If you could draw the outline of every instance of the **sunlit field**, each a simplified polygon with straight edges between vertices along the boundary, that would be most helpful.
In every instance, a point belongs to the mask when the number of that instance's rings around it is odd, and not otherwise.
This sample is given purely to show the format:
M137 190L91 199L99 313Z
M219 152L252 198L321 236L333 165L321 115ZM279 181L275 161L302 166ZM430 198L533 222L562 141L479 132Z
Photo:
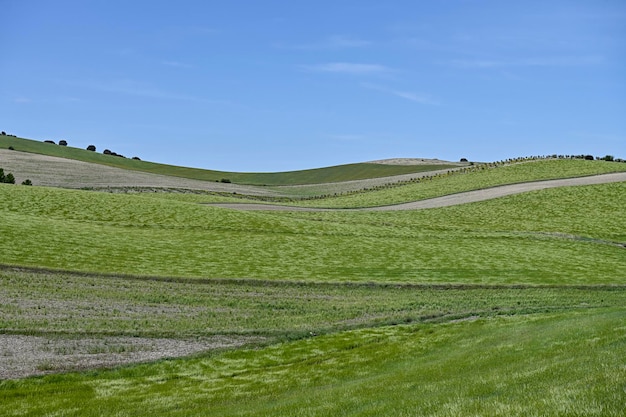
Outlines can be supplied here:
M233 199L224 195L205 193L112 193L0 184L0 365L0 415L216 415L436 415L581 415L616 416L623 415L626 343L626 228L626 182L556 188L437 209L385 212L240 211L203 204ZM538 161L433 177L427 180L340 196L297 203L334 207L363 207L391 204L509 183L612 172L625 164L596 161L558 160Z

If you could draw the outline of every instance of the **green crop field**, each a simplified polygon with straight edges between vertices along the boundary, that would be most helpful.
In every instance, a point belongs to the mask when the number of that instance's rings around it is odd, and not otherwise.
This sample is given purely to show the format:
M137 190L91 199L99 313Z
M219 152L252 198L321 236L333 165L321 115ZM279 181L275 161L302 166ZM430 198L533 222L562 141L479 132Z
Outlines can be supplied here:
M525 415L622 416L626 402L626 209L626 182L546 189L480 202L427 210L382 212L350 211L238 211L199 203L233 200L225 195L162 193L109 194L90 191L0 184L0 416L179 415L303 415L493 416ZM430 179L329 198L302 201L297 204L326 207L372 207L527 181L583 176L626 170L626 164L584 160L543 160L440 175Z

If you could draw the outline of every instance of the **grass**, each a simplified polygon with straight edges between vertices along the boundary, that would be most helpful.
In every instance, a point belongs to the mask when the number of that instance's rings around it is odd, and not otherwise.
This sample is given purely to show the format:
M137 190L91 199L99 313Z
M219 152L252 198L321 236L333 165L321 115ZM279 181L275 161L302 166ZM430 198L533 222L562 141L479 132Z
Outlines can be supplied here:
M399 186L387 186L383 188L300 202L296 205L316 207L341 208L357 208L390 205L420 200L468 191L508 184L564 178L569 178L626 171L626 164L613 162L558 159L534 160L515 164L489 167L485 165L464 173L460 172L453 172Z
M42 373L66 370L59 362L90 344L78 341L97 340L88 355L132 352L131 338L164 338L178 341L222 337L255 337L247 348L212 350L196 356L115 368L0 381L0 416L62 415L220 415L293 415L504 416L515 415L622 416L626 399L626 309L624 271L626 267L626 182L603 185L549 189L454 207L406 212L240 212L196 204L225 196L169 194L113 194L0 184L0 329L5 336L34 336L47 339L58 359L39 362ZM342 206L381 205L507 183L623 170L624 164L589 161L538 161L462 174L445 175L423 182L320 201L315 204Z
M297 338L313 333L320 334L350 329L420 321L444 321L472 316L510 315L585 309L621 305L626 296L626 287L519 287L391 286L375 284L357 285L251 281L175 280L141 279L4 270L0 272L1 302L0 307L0 327L4 333L38 335L90 335L158 337L181 339L217 335L258 335L274 340Z
M0 231L2 235L0 263L57 269L107 273L208 278L252 278L266 280L282 280L428 283L555 284L624 283L621 272L626 266L623 245L626 241L622 225L626 223L626 183L546 190L484 202L433 210L391 213L316 213L240 212L169 200L33 187L0 186Z
M166 361L116 370L62 375L0 383L0 401L6 416L63 414L67 416L116 415L196 415L243 416L262 415L285 416L368 415L455 416L459 415L496 416L524 415L621 416L626 398L623 382L626 378L623 358L626 354L626 314L622 308L494 318L447 324L419 324L356 330L270 346L260 350L242 350L193 359Z
M169 165L118 157L68 146L61 146L28 139L6 136L0 136L0 149L7 149L12 146L14 150L77 160L131 170L214 182L225 179L238 184L279 186L281 185L314 184L329 182L338 182L416 173L457 167L461 164L439 165L418 165L408 166L365 163L349 164L324 168L296 171L273 173L246 173L209 170Z

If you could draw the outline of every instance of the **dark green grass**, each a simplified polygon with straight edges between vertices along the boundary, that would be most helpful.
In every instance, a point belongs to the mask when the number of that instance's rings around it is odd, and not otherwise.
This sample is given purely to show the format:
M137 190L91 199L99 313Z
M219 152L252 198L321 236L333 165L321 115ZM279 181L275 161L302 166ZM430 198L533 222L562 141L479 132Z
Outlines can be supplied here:
M274 339L308 336L311 332L319 334L354 328L378 326L386 324L427 321L446 321L473 316L509 315L584 309L620 305L626 300L626 287L552 287L410 286L323 284L311 284L288 282L142 279L121 277L86 276L45 272L12 271L0 269L0 328L3 333L82 336L89 335L114 335L177 338L188 338L216 335L259 335Z
M626 402L624 358L626 354L626 315L622 308L563 313L495 318L449 324L418 324L357 330L271 346L260 350L244 350L189 360L175 360L110 371L53 376L0 383L0 401L3 415L128 416L158 415L273 416L338 416L342 415L447 416L471 415L480 416L543 415L568 416L622 416Z
M6 149L12 146L16 151L20 151L65 158L106 165L125 169L213 182L227 179L233 183L255 185L268 185L272 186L306 184L313 184L357 180L423 172L456 167L460 164L442 165L421 165L407 166L364 163L349 164L331 167L296 171L272 173L253 173L227 172L175 166L112 156L68 146L61 146L27 139L5 136L0 136L0 148Z

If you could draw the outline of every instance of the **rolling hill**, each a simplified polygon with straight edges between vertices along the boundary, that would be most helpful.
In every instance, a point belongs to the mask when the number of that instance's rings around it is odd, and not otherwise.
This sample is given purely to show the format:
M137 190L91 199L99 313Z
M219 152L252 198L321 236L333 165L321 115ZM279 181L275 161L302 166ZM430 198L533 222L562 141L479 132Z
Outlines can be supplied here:
M29 150L0 150L0 168L8 162L18 178L27 165L30 174L40 172L40 186L0 185L0 415L437 415L621 415L626 402L624 358L626 354L626 181L575 186L577 179L626 172L626 163L564 159L526 160L509 164L491 164L425 173L395 171L393 182L365 165L336 167L297 175L319 183L295 186L287 173L275 174L273 186L225 183L199 178L198 172L150 164L151 172L100 163L108 156L85 152L95 159L67 162L68 155L49 155L64 147L38 143ZM265 197L308 208L372 208L461 195L465 192L570 178L564 185L446 207L399 211L242 211L205 204L236 201L250 203ZM106 193L74 189L89 186L106 189L114 178L117 186L135 193ZM163 188L203 191L199 193L153 192ZM84 179L88 170L103 174L99 178ZM45 154L31 153L45 146L53 150ZM117 164L141 163L116 157ZM72 163L87 164L83 173Z
M0 136L0 149L7 149L12 148L15 152L19 152L67 159L127 170L195 180L207 181L212 182L226 180L236 184L266 186L297 185L360 180L420 173L429 171L450 169L468 165L464 163L447 163L440 161L414 163L409 165L377 163L360 163L315 169L297 171L273 173L246 173L217 171L183 167L156 163L102 154L92 151L11 136ZM4 165L14 163L10 153L3 153ZM59 160L38 158L42 161L46 161L50 164ZM22 155L20 161L26 160Z

